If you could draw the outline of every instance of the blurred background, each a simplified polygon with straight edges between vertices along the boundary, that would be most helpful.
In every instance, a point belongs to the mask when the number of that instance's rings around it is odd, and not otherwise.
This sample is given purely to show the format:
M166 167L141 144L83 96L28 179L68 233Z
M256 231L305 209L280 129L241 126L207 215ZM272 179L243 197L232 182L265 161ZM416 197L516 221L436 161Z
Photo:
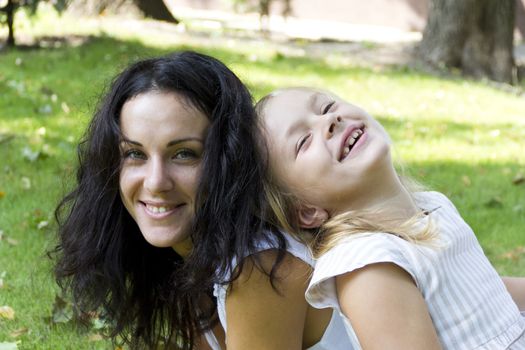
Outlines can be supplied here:
M0 0L0 350L23 349L121 349L105 338L106 322L97 310L85 316L82 328L74 318L68 296L61 294L53 279L53 263L46 253L56 245L55 207L62 196L72 189L75 180L76 148L99 100L114 75L135 60L181 50L195 50L220 58L246 82L256 99L282 86L312 86L326 88L366 109L384 125L394 140L395 156L402 161L406 172L422 183L449 196L475 232L487 256L501 275L525 276L525 0L199 0Z

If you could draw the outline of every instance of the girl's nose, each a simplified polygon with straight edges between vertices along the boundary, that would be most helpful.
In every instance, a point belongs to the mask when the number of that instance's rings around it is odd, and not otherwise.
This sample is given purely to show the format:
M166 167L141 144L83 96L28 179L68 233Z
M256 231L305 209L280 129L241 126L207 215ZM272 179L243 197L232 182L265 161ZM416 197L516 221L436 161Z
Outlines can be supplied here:
M338 115L334 113L329 113L329 114L325 116L324 124L324 132L325 136L327 139L331 138L342 124L342 118Z
M146 190L153 194L165 192L171 190L173 187L173 181L168 170L168 166L162 162L162 160L151 159L150 163L147 170L144 181L144 186Z

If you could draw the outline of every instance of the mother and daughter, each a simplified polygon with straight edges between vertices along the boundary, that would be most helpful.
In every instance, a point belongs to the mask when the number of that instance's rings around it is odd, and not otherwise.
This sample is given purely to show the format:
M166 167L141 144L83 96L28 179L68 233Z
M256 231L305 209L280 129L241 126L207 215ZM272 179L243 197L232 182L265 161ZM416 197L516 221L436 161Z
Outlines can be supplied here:
M76 186L61 202L56 212L59 229L55 272L59 285L70 294L79 313L99 310L109 326L109 337L132 348L207 349L440 349L525 349L525 319L519 310L525 310L525 279L499 277L484 255L474 235L447 198L435 192L416 192L396 173L390 157L390 139L381 125L364 111L323 90L296 88L279 90L262 99L254 109L249 91L230 69L216 59L191 51L135 62L116 77L102 100L78 148L78 166Z

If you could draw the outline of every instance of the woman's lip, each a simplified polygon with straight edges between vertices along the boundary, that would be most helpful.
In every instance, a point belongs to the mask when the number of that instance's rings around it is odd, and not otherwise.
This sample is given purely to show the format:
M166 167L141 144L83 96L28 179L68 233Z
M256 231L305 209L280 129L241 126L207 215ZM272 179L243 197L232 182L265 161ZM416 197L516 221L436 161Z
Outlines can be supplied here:
M146 214L151 217L157 219L162 219L167 217L178 211L181 207L185 205L186 203L175 204L159 203L154 204L150 202L140 202L143 209ZM152 207L161 208L165 208L165 211L161 212L154 212L147 206Z

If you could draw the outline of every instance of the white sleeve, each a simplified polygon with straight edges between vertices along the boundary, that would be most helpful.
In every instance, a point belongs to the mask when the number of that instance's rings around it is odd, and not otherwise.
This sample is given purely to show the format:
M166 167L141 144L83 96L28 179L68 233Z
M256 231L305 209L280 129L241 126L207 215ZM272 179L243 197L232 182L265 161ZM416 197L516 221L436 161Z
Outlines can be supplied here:
M335 277L355 270L371 264L380 263L393 263L400 267L412 276L417 286L418 285L416 272L405 255L405 250L410 243L394 235L386 233L371 233L352 237L346 240L341 242L336 246L320 257L316 264L310 284L306 292L306 299L313 306L317 308L325 308L330 307L339 309L339 304L337 300L337 295L335 283Z

